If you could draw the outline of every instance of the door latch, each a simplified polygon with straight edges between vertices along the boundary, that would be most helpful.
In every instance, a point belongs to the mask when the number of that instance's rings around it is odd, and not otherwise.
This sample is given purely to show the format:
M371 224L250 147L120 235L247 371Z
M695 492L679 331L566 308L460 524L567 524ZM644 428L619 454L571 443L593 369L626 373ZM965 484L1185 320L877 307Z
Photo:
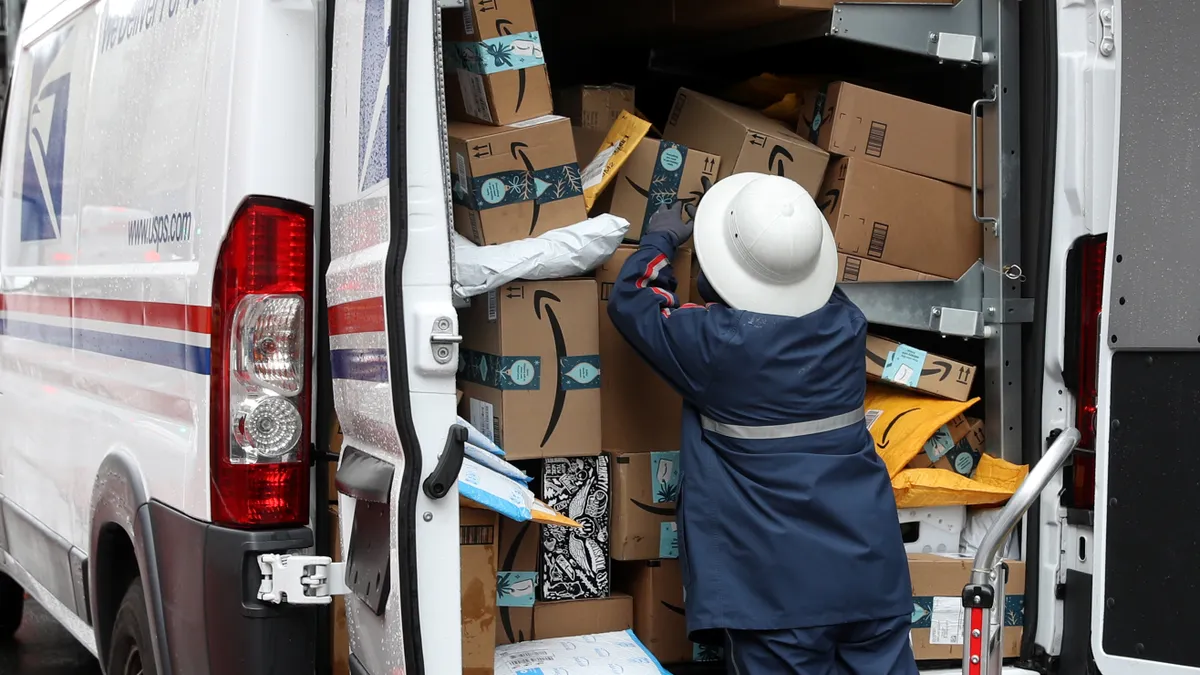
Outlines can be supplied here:
M345 582L345 563L332 561L329 556L318 556L283 554L262 554L257 557L262 577L257 596L259 600L273 604L306 605L323 605L331 603L334 596L346 595L351 592Z
M454 323L449 317L439 317L434 320L430 339L433 355L436 362L441 365L449 363L454 356L454 346L462 342L462 337L454 332Z

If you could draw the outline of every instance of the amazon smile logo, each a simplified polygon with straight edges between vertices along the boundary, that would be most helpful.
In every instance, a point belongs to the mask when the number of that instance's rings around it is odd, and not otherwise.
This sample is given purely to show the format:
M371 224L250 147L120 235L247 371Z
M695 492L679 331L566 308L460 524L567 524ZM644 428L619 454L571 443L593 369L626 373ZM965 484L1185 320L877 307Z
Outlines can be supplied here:
M565 406L567 393L572 390L581 389L593 389L599 386L600 374L599 357L594 355L578 356L568 356L565 334L554 305L562 303L562 299L550 291L538 290L534 294L533 301L535 314L538 319L546 321L550 328L555 350L555 386L553 403L543 438L539 447L545 447L555 431L561 419Z

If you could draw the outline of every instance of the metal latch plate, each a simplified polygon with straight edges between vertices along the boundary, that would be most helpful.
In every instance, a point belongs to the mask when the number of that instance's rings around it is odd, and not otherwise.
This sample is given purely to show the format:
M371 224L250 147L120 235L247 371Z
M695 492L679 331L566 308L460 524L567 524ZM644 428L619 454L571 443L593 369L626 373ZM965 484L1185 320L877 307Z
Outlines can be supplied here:
M262 554L257 558L262 577L258 594L259 600L273 604L308 605L322 605L331 603L334 596L347 595L350 591L345 582L345 563L332 561L331 557L287 554Z

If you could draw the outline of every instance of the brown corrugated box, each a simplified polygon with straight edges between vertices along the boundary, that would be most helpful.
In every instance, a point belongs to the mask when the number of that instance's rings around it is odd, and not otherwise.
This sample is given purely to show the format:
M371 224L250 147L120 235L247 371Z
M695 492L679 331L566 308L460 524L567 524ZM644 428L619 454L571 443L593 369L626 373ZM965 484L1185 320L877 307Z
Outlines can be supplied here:
M606 210L629 221L631 225L624 238L627 243L637 243L649 219L661 204L672 203L677 200L696 205L704 192L702 178L715 182L720 171L721 157L676 143L647 138L638 143L620 170L609 190L611 202L607 205Z
M843 253L838 253L838 283L891 282L946 281L945 278L899 267L857 256L853 256Z
M975 366L934 354L925 352L924 360L916 386L911 388L924 393L964 402L970 398L971 389L977 370ZM868 379L882 381L886 362L890 354L903 346L899 343L873 335L868 335L867 342L866 370Z
M460 507L460 549L462 638L462 666L464 675L491 675L493 669L496 634L495 622L497 610L496 600L498 515L493 512L479 509Z
M957 279L982 255L982 228L972 217L970 190L855 158L841 158L830 166L819 202L832 229L840 252L946 278Z
M495 634L497 645L509 644L534 639L533 622L533 613L539 553L540 525L530 522L519 523L501 518L499 530L498 594L497 598L498 612Z
M542 65L491 73L477 73L461 67L447 67L445 91L450 118L489 124L506 125L552 113L552 99L546 66ZM447 10L443 24L446 38L445 50L451 65L457 60L455 47L459 44L465 45L473 56L486 47L478 43L498 37L538 31L531 0L471 0L465 8Z
M922 452L918 453L908 466L912 468L937 468L951 471L967 477L973 477L978 466L980 457L986 450L985 423L981 420L959 416L946 425L925 444ZM944 433L946 439L942 442L935 442L936 438Z
M625 594L615 594L606 598L557 601L536 603L533 610L534 638L539 640L628 630L633 627L633 598Z
M678 560L620 563L616 569L618 588L634 597L634 632L642 643L663 663L676 663L717 659L717 652L700 647L688 640L681 569Z
M480 245L498 244L540 235L554 229L575 224L586 219L579 166L576 160L569 121L563 117L548 117L531 125L495 127L459 122L449 124L455 227L461 234Z
M654 453L613 453L613 486L611 540L611 558L622 561L652 560L678 557L678 543L675 519L678 490L679 452L658 452Z
M823 94L817 93L811 97L813 108L820 114L802 115L800 133L835 155L860 158L897 169L966 187L971 187L971 124L970 115L843 82L834 82ZM806 116L811 122L809 128L804 128Z
M911 636L915 657L919 660L960 660L962 656L961 628L962 624L962 590L969 583L973 559L929 554L909 554L908 558L914 606ZM1009 571L1005 591L1007 596L1005 606L1005 628L1003 636L1003 658L1019 657L1024 617L1025 565L1022 561L1007 561Z
M597 313L597 284L592 278L532 282L516 281L475 300L462 314L463 337L459 377L464 396L461 415L504 448L510 460L550 457L594 456L600 454L599 327Z
M573 137L575 141L576 155L581 166L586 166L596 154L608 131L623 110L634 114L634 87L626 85L612 84L608 85L586 85L567 88L555 93L555 108L557 113L568 117L571 121Z
M598 317L600 334L601 386L601 444L604 451L641 452L679 449L682 411L682 399L633 349L612 323L608 315L608 298L622 266L637 249L631 246L621 246L596 272L600 296ZM693 259L691 249L679 248L671 267L677 281L676 293L681 304L689 301ZM646 401L654 401L655 405L647 405Z
M664 139L719 156L721 160L718 179L735 173L754 172L783 175L805 187L814 197L818 194L829 158L827 153L806 140L782 123L755 111L686 89L679 89L664 134Z

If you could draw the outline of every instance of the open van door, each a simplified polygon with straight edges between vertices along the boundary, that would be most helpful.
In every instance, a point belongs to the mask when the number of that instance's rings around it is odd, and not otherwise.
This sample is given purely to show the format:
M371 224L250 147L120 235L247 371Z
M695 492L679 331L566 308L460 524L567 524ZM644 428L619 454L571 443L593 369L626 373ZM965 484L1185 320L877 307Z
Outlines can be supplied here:
M325 278L334 402L344 437L338 485L352 672L361 675L383 675L461 672L459 588L457 475L462 459L462 439L455 424L455 376L458 353L458 323L451 297L448 190L443 138L437 5L433 0L328 0L331 36L328 153L328 231L330 262Z
M1197 454L1200 401L1200 171L1196 154L1200 133L1195 104L1200 94L1200 70L1173 66L1190 59L1185 37L1200 29L1200 5L1192 0L1137 2L1098 2L1093 39L1118 58L1120 139L1114 219L1108 236L1099 357L1097 440L1096 535L1091 643L1095 663L1104 675L1177 675L1200 672L1200 549L1200 464Z

